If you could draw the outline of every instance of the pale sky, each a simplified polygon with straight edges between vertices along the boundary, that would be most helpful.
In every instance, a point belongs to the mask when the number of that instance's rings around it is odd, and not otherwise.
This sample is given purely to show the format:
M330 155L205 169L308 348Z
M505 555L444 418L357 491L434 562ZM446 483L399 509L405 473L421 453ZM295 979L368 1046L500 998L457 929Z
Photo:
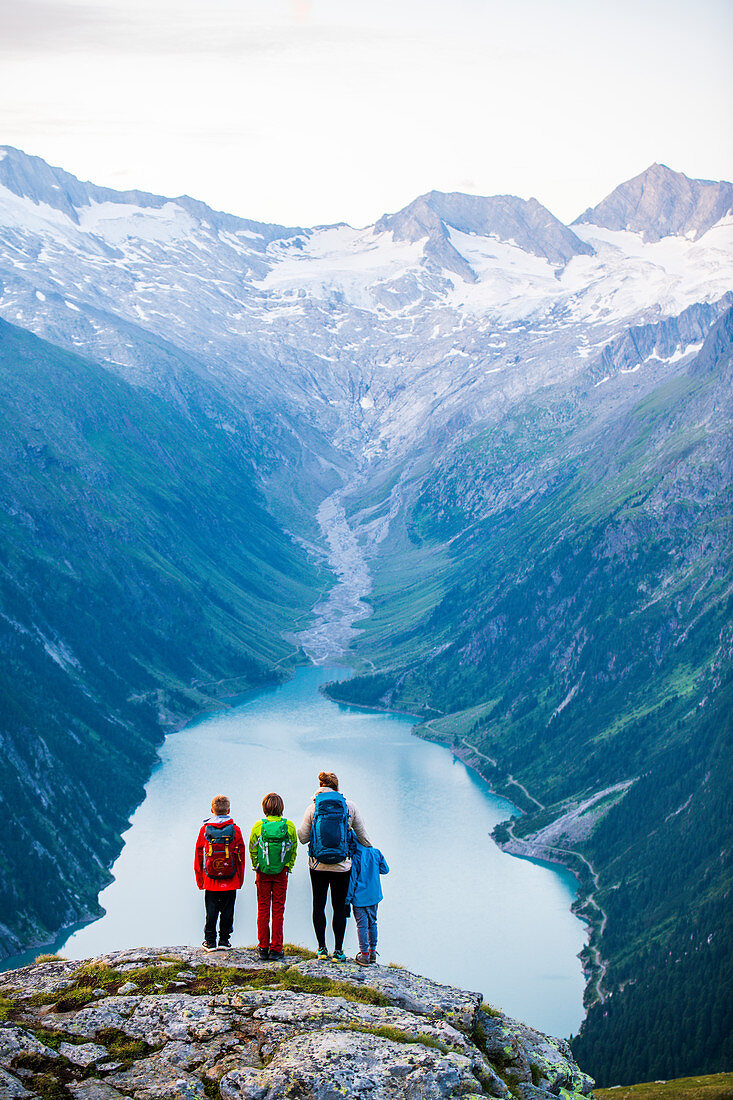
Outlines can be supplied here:
M430 189L534 196L567 222L656 160L696 178L733 179L733 0L365 0L0 0L0 144L16 145L97 184L175 195L187 193L220 209L258 220L305 226L342 220L365 226Z

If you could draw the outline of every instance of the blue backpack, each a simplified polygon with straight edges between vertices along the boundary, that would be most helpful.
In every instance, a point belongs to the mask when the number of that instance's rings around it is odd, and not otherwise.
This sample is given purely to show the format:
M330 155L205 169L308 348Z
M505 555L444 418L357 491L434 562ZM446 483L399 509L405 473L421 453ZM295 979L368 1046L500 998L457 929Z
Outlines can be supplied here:
M341 863L348 858L350 850L348 812L345 798L341 793L334 791L317 793L315 800L315 808L309 843L309 855L319 862L327 864Z

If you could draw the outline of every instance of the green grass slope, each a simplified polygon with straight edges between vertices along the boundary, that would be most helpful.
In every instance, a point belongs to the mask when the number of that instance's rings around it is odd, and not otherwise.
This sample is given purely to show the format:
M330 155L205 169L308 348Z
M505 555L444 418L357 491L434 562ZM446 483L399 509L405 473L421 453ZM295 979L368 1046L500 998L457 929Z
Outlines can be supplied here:
M595 1089L593 1094L594 1100L733 1100L733 1072L669 1080L661 1080L623 1087L618 1086L601 1089Z
M164 726L211 705L215 698L274 680L292 659L292 647L281 635L308 613L324 580L268 512L256 482L257 457L251 437L193 409L131 386L101 366L66 352L0 321L0 651L0 742L3 759L0 782L0 951L10 953L21 944L44 941L60 926L97 911L96 894L106 879L130 812L139 801Z
M515 837L582 854L599 876L595 886L585 861L553 852L580 872L595 929L587 964L595 964L587 1021L573 1045L578 1061L602 1084L727 1069L733 1062L733 940L731 933L731 743L733 623L731 561L733 453L730 410L733 310L717 323L692 367L629 398L624 379L601 390L555 391L517 407L479 436L440 456L429 475L414 485L401 532L384 543L373 597L374 613L356 650L360 658L374 660L376 673L337 685L331 694L346 701L387 705L433 715L425 735L476 747L492 781L529 812L512 827ZM405 579L425 596L423 614L409 621L401 612ZM594 810L579 808L588 799L597 799Z

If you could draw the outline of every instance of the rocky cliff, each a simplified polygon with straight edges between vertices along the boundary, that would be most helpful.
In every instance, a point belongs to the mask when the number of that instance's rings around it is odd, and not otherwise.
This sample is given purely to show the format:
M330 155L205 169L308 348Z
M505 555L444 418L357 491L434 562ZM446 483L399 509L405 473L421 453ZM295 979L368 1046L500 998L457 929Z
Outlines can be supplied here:
M261 963L254 950L239 948L213 954L187 947L116 952L84 963L53 959L2 975L0 987L0 1097L73 1097L77 1100L166 1100L218 1098L222 1100L275 1100L286 1096L312 1100L340 1097L378 1100L462 1097L531 1100L579 1100L589 1094L594 1082L576 1066L567 1044L510 1019L483 1002L480 994L441 985L397 967L343 965L317 961L298 948L281 963Z

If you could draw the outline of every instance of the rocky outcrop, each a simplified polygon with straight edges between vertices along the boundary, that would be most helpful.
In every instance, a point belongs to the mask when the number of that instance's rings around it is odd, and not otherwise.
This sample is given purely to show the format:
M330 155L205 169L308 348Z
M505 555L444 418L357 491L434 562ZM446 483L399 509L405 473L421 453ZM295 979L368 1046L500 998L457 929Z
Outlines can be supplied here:
M597 357L589 362L588 375L593 384L600 384L624 374L632 374L645 365L651 367L672 364L680 360L691 359L700 348L714 325L733 306L733 293L729 292L716 301L696 303L675 316L669 317L654 323L631 327L606 345ZM715 363L719 362L720 354L711 357Z
M513 244L531 254L545 258L553 265L564 266L573 256L594 254L592 246L582 240L534 198L527 200L507 195L488 197L433 191L420 197L399 212L384 216L375 226L375 232L392 231L396 240L417 241L427 236L434 249L439 240L449 245L449 228L462 233L493 237Z
M253 950L236 948L214 954L181 947L118 952L81 963L55 959L3 974L0 988L0 1097L67 1097L79 1100L179 1100L275 1100L289 1095L307 1100L332 1100L335 1096L365 1100L430 1100L451 1097L535 1100L589 1096L593 1081L576 1066L567 1044L512 1020L482 1002L481 994L444 986L399 968L318 962L303 951L288 956L284 963L262 963Z
M627 230L640 233L645 241L654 242L671 235L686 235L696 240L733 211L733 186L730 182L692 179L663 165L655 163L639 175L623 183L594 208L588 208L573 224L592 224L612 230Z

